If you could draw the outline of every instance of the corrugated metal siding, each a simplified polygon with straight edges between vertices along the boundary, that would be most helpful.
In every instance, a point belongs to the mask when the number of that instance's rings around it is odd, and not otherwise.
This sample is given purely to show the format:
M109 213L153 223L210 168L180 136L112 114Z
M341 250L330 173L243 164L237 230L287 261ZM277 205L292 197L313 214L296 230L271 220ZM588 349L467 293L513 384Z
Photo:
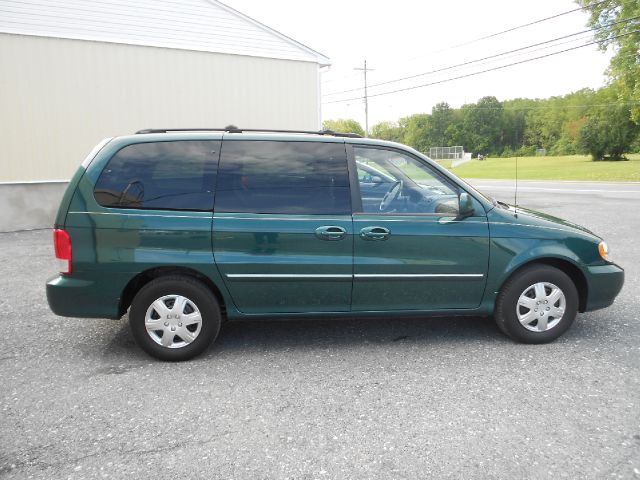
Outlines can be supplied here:
M132 133L138 129L154 127L222 127L231 123L248 128L318 129L318 65L314 63L95 42L0 34L0 104L3 110L0 120L0 182L68 179L91 148L104 137Z
M91 0L1 0L0 5L0 32L120 43L244 55L307 61L328 64L327 58L214 0Z

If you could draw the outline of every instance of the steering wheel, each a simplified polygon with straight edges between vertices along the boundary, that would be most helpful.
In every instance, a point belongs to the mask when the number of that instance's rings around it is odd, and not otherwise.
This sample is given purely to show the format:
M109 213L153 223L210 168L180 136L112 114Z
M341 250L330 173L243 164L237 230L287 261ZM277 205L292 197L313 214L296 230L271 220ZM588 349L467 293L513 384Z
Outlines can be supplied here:
M382 212L386 211L391 205L398 197L402 191L403 185L402 180L397 180L385 194L381 201L378 209Z

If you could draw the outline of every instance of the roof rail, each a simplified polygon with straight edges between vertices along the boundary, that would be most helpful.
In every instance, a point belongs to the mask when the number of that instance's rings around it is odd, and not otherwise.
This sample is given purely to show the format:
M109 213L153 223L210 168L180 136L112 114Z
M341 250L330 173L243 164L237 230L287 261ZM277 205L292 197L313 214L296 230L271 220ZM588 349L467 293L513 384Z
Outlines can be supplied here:
M312 131L302 130L291 130L269 129L241 129L232 125L222 128L179 128L157 129L145 129L137 131L136 134L166 133L175 132L187 132L191 131L195 132L206 131L212 131L232 133L256 132L273 133L291 133L302 134L323 135L339 137L358 138L362 138L361 135L354 133L342 133L329 130Z

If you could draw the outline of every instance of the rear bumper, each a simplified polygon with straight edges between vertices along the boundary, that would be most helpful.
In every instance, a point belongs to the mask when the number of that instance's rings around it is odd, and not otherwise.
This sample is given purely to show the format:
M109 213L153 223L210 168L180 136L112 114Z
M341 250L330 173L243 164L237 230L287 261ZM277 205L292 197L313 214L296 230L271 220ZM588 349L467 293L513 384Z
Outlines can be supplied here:
M600 266L592 266L587 268L588 296L585 311L591 311L607 307L611 305L621 290L624 283L624 270L616 264L609 264Z
M93 281L59 275L50 279L46 285L47 300L50 308L56 315L68 317L101 318L119 318L118 313L119 298L106 298L104 292L99 289Z

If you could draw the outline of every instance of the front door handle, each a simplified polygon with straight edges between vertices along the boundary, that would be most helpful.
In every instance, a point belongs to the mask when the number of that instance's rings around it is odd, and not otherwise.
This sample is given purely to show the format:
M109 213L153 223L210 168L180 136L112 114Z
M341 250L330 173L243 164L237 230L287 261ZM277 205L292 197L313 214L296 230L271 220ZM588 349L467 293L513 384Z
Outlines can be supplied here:
M383 241L388 239L391 233L387 228L376 226L372 226L370 227L366 227L360 230L360 235L363 240Z
M321 226L315 230L316 236L322 240L331 241L335 241L342 240L346 235L346 229L338 226Z

